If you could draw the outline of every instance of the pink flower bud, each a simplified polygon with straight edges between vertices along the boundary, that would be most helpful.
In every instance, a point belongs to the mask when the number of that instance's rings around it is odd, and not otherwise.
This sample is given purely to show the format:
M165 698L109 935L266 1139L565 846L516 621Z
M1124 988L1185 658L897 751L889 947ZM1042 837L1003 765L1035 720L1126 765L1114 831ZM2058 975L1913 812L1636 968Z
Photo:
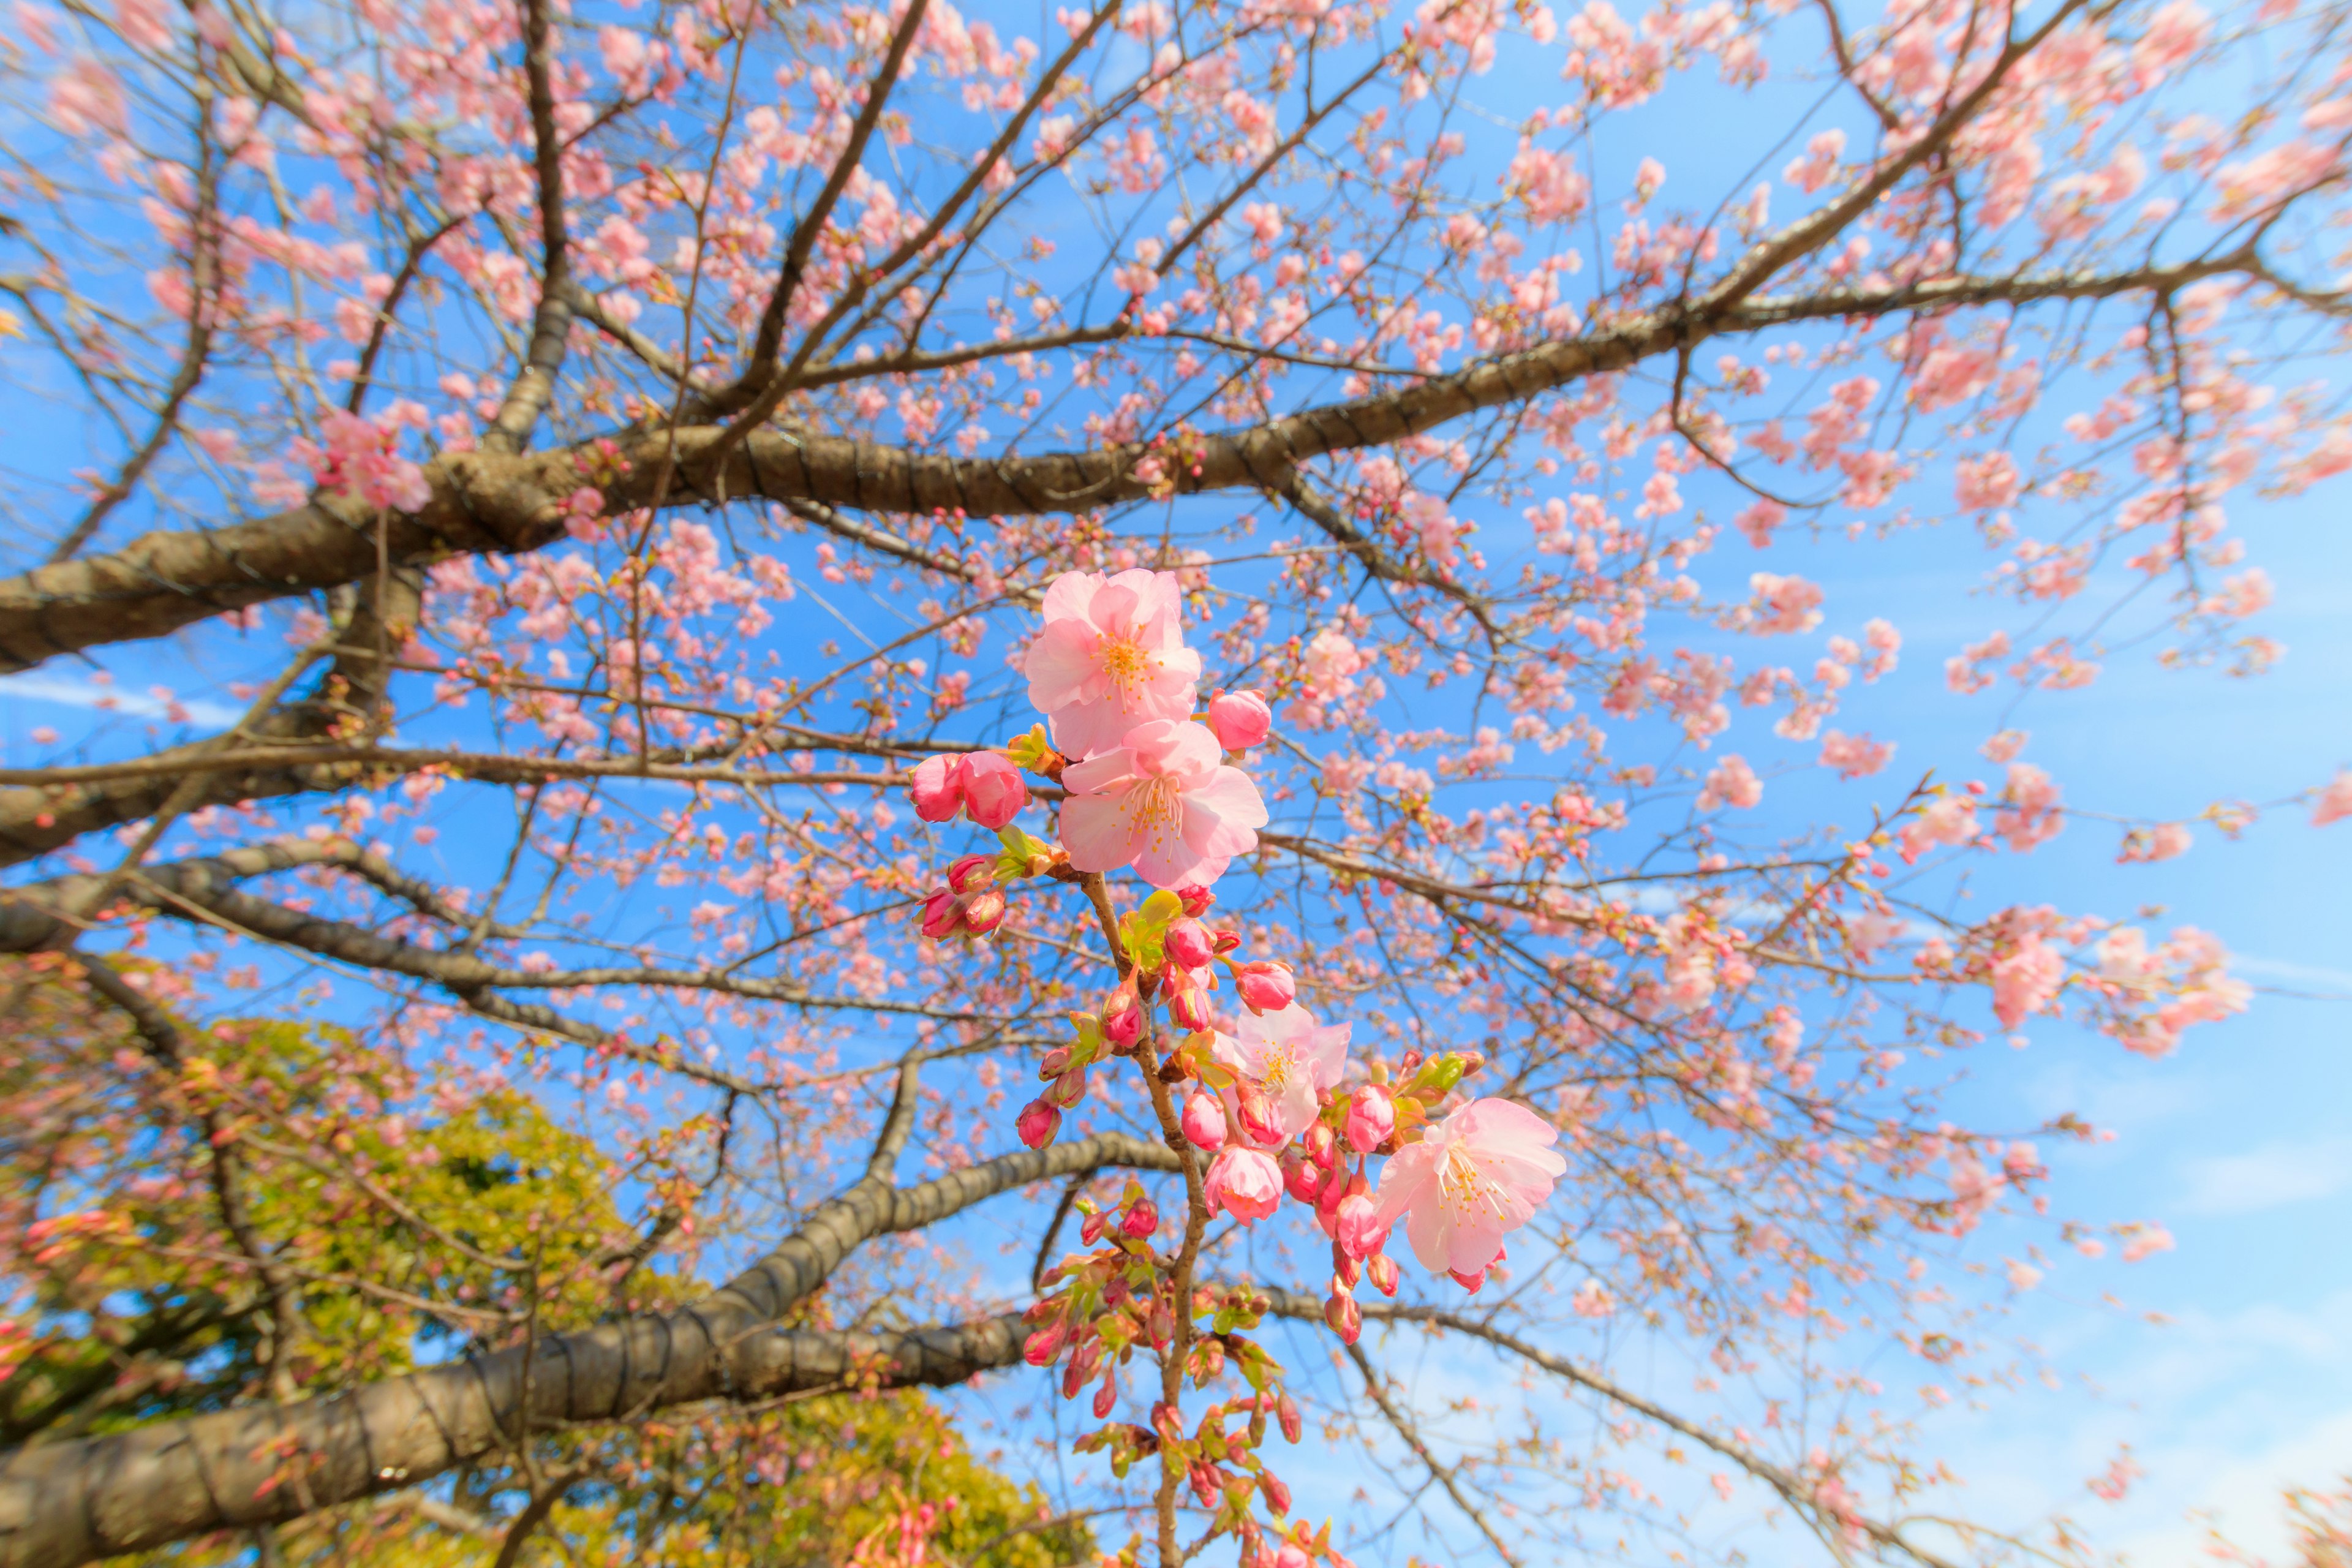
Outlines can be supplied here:
M1003 890L991 887L966 897L962 911L962 925L967 931L975 936L988 935L1002 923L1007 910L1007 901Z
M1215 1097L1204 1092L1195 1092L1186 1100L1180 1122L1183 1134L1197 1147L1209 1152L1223 1148L1227 1134L1225 1118L1222 1105Z
M971 892L989 886L994 881L996 856L974 853L959 858L950 864L947 874L950 889L958 893Z
M1370 1152L1393 1134L1395 1122L1393 1100L1389 1089L1383 1085L1367 1084L1359 1088L1351 1098L1345 1126L1346 1136L1349 1144L1360 1152Z
M1116 1404L1118 1394L1115 1369L1106 1371L1102 1381L1091 1403L1092 1411L1097 1420L1107 1417Z
M1018 769L1005 757L991 751L967 754L962 760L964 807L973 822L991 831L1000 831L1012 822L1029 805L1029 790Z
M1367 1194L1352 1194L1342 1199L1337 1206L1335 1239L1347 1257L1360 1260L1381 1253L1387 1238L1388 1227L1379 1222L1377 1206Z
M1049 1081L1058 1078L1068 1069L1072 1057L1072 1049L1067 1047L1057 1047L1051 1050L1041 1059L1038 1069L1038 1076L1041 1081Z
M1348 1344L1355 1343L1360 1334L1362 1318L1360 1308L1351 1295L1335 1292L1326 1300L1324 1316L1328 1325Z
M1291 1493L1289 1488L1270 1471L1262 1471L1259 1477L1259 1487L1270 1510L1277 1515L1287 1516L1291 1505Z
M1261 961L1241 965L1235 971L1236 987L1243 1001L1255 1014L1278 1011L1291 1004L1295 996L1295 984L1292 973L1286 965L1270 961Z
M1140 1200L1129 1209L1122 1224L1124 1234L1134 1240L1150 1237L1158 1229L1160 1217L1155 1205L1148 1200Z
M961 929L962 910L959 897L948 889L940 889L928 896L921 908L920 929L922 935L934 940L944 940Z
M1196 883L1187 885L1174 889L1181 902L1185 915L1197 919L1214 904L1214 895L1207 886Z
M1108 1221L1108 1216L1100 1213L1086 1216L1080 1227L1080 1244L1090 1247L1098 1241Z
M1205 967L1214 956L1214 948L1207 929L1196 919L1185 918L1173 922L1163 937L1164 950L1171 962L1184 969L1194 970Z
M1283 1166L1286 1189L1295 1200L1307 1205L1315 1203L1321 1190L1323 1173L1304 1159L1293 1159Z
M1066 1109L1075 1106L1085 1097L1087 1083L1087 1068L1081 1066L1072 1068L1066 1071L1046 1089L1042 1098L1053 1105Z
M1362 1270L1360 1262L1349 1256L1335 1243L1333 1249L1335 1289L1344 1288L1351 1292L1361 1278Z
M1263 742L1270 732L1272 713L1263 695L1253 689L1223 693L1209 704L1204 720L1221 745L1228 752L1241 752Z
M1283 1185L1282 1172L1272 1157L1259 1151L1228 1146L1215 1157L1204 1183L1205 1194L1212 1214L1223 1209L1246 1224L1271 1215L1278 1205Z
M1241 936L1236 931L1212 929L1211 932L1214 953L1221 955L1234 952L1241 945Z
M1308 1127L1304 1136L1304 1148L1308 1159L1319 1168L1328 1171L1333 1166L1337 1156L1337 1140L1328 1124L1318 1121Z
M1303 1432L1303 1417L1293 1397L1285 1392L1280 1397L1276 1407L1277 1420L1286 1440L1294 1445L1300 1441Z
M1392 1297L1396 1294L1400 1281L1400 1269L1394 1259L1382 1253L1375 1253L1365 1263L1366 1276L1383 1296Z
M909 784L909 795L918 816L928 823L950 820L964 805L964 776L961 758L943 754L929 757L913 770Z
M1278 1147L1286 1142L1278 1110L1264 1093L1254 1085L1244 1083L1237 1092L1238 1119L1243 1134L1252 1142L1265 1147Z
M1016 1132L1024 1146L1033 1150L1044 1147L1051 1142L1056 1134L1061 1118L1059 1110L1042 1098L1025 1106L1016 1121Z
M1191 1032L1207 1028L1209 1022L1207 994L1204 987L1184 984L1171 987L1167 997L1170 1019L1179 1027Z
M1141 1037L1144 1025L1143 1014L1133 992L1123 986L1110 996L1101 1014L1101 1026L1105 1036L1115 1049L1123 1052L1132 1047Z
M1030 1365L1042 1367L1053 1364L1058 1358L1069 1336L1067 1324L1056 1323L1026 1337L1024 1347L1024 1359Z

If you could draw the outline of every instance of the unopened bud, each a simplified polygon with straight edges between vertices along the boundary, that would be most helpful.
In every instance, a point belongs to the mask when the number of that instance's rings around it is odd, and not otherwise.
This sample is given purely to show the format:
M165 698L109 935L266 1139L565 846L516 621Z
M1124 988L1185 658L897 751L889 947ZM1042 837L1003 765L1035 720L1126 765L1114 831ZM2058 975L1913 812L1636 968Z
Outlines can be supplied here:
M1259 1487L1270 1510L1277 1515L1287 1516L1291 1504L1291 1493L1287 1486L1270 1471L1262 1471L1258 1479Z
M1286 1440L1294 1445L1301 1440L1303 1430L1303 1420L1299 1409L1292 1396L1286 1392L1280 1396L1276 1408L1277 1419Z
M950 889L958 893L969 892L989 885L994 880L996 856L974 854L961 857L951 863L947 873Z
M922 935L936 941L947 939L961 929L962 918L960 898L951 890L940 889L929 895L921 907L919 926Z
M1122 1224L1123 1233L1130 1238L1139 1239L1148 1238L1157 1232L1160 1217L1155 1205L1148 1200L1141 1200L1133 1205L1127 1212Z
M964 927L972 935L987 935L1001 924L1007 909L1005 894L999 889L989 887L967 897L961 917Z
M1196 1147L1208 1152L1214 1152L1223 1147L1227 1135L1225 1116L1220 1101L1213 1096L1204 1092L1195 1092L1187 1099L1181 1120L1182 1132Z
M1360 1309L1351 1294L1345 1294L1335 1291L1327 1300L1324 1310L1325 1321L1346 1344L1354 1344L1360 1335L1362 1317Z
M1061 1076L1069 1068L1073 1053L1069 1047L1056 1047L1043 1057L1038 1068L1038 1077L1041 1081L1049 1081Z
M1285 1163L1283 1170L1286 1189L1293 1199L1301 1203L1314 1204L1321 1190L1322 1173L1303 1159L1293 1157Z
M1286 1141L1277 1110L1265 1094L1254 1085L1244 1083L1237 1092L1237 1107L1242 1131L1252 1142L1264 1146L1278 1146Z
M1181 904L1184 914L1197 919L1214 904L1214 895L1207 886L1200 884L1188 884L1174 890Z
M1122 986L1107 1001L1101 1016L1103 1032L1115 1049L1121 1052L1130 1049L1141 1037L1144 1026L1144 1017L1135 994L1129 987Z
M1061 1074L1045 1092L1044 1098L1055 1105L1066 1109L1075 1106L1085 1097L1087 1083L1087 1069L1083 1067L1074 1067Z
M1213 942L1207 930L1198 920L1187 917L1173 922L1163 936L1163 948L1171 962L1185 969L1198 969L1210 963L1214 953Z
M1399 1289L1400 1272L1396 1261L1383 1253L1375 1253L1365 1264L1366 1276L1383 1296L1393 1297Z
M1040 1099L1024 1107L1016 1122L1016 1132L1024 1146L1034 1150L1049 1145L1056 1134L1061 1118L1059 1110L1045 1100Z
M1337 1157L1337 1140L1328 1124L1318 1121L1308 1127L1304 1139L1304 1147L1307 1156L1317 1166L1327 1171L1332 1167Z
M1292 973L1286 965L1270 961L1259 961L1239 966L1235 972L1236 989L1244 1004L1256 1013L1278 1011L1291 1005L1295 997L1295 983Z
M1387 1140L1395 1129L1395 1114L1392 1096L1384 1085L1368 1084L1360 1087L1350 1099L1345 1127L1348 1142L1360 1152L1370 1152Z

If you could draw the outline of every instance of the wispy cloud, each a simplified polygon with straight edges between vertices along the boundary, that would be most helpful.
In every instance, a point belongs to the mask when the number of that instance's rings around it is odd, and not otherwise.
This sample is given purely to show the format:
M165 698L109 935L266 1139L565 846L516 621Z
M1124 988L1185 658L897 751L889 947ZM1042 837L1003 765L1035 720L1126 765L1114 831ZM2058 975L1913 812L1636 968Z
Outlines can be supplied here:
M2195 1159L2186 1164L2189 1190L2184 1205L2194 1213L2217 1215L2249 1214L2333 1195L2352 1187L2352 1140L2336 1139L2312 1142L2274 1142L2241 1154Z
M109 710L138 718L170 719L172 703L148 693L124 690L89 681L60 679L38 674L0 676L0 698L95 710L110 702ZM242 715L239 710L203 699L188 699L178 703L188 721L206 727L221 727L233 722Z

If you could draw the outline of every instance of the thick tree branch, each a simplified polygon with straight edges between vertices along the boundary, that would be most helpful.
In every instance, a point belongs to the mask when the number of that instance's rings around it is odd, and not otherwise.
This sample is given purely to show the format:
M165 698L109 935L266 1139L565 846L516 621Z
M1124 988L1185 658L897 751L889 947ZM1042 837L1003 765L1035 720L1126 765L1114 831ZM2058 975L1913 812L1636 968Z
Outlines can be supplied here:
M2210 276L2247 270L2251 258L2237 254L2109 273L2060 272L1935 279L1878 290L1842 289L1794 296L1750 296L1791 258L1794 242L1765 243L1721 291L1599 324L1580 336L1486 359L1444 375L1198 439L1156 486L1138 477L1136 466L1160 450L1149 442L1032 456L965 458L804 432L757 429L713 466L724 432L709 425L677 433L677 465L705 489L667 496L664 505L698 505L715 494L905 514L960 509L967 515L1048 515L1081 511L1157 494L1279 489L1301 461L1389 445L1481 410L1513 404L1712 338L1807 321L2167 291ZM289 512L216 530L148 533L115 552L37 569L0 584L0 668L25 668L59 653L163 634L220 612L351 582L376 568L378 547L372 513L323 495ZM433 500L384 523L383 547L394 564L412 564L450 551L524 552L562 537L563 501L582 482L591 454L562 449L536 454L471 453L441 458L426 468ZM671 441L667 432L636 428L618 438L631 468L606 489L610 510L649 505Z
M873 1237L922 1228L1003 1192L1088 1169L1117 1165L1174 1172L1178 1157L1161 1144L1116 1132L1006 1155L907 1188L870 1176L815 1209L793 1237L712 1296L679 1311L611 1323L291 1405L268 1405L160 1424L106 1438L21 1450L0 1462L0 1568L59 1568L225 1530L282 1522L327 1507L408 1487L504 1447L507 1432L612 1421L707 1399L747 1401L856 1384L870 1374L883 1386L945 1386L1019 1361L1024 1328L1018 1313L950 1328L868 1334L781 1331L775 1321L817 1289L852 1250Z

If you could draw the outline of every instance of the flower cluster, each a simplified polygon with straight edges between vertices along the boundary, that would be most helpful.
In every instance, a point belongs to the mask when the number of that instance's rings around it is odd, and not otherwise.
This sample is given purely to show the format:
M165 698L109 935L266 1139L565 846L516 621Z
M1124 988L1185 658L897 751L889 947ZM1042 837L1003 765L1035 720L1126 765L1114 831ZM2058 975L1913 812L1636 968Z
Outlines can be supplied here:
M1097 1420L1118 1406L1120 1368L1145 1349L1201 1386L1234 1366L1250 1391L1209 1408L1190 1429L1171 1404L1156 1403L1150 1426L1111 1423L1080 1441L1122 1474L1139 1457L1155 1454L1242 1544L1244 1563L1291 1568L1343 1562L1301 1523L1267 1541L1255 1510L1286 1516L1289 1492L1256 1456L1271 1413L1295 1442L1298 1419L1270 1356L1244 1333L1270 1307L1246 1288L1207 1289L1191 1279L1204 1223L1223 1214L1245 1226L1273 1217L1286 1199L1304 1207L1332 1244L1326 1322L1350 1344L1361 1332L1360 1282L1394 1296L1401 1279L1386 1241L1400 1222L1419 1261L1475 1292L1566 1171L1552 1125L1516 1102L1456 1094L1481 1058L1451 1053L1350 1068L1350 1025L1324 1023L1300 1003L1289 966L1245 953L1244 934L1212 923L1215 883L1235 858L1254 852L1269 815L1256 785L1234 762L1270 736L1273 711L1259 692L1225 691L1195 715L1202 659L1182 643L1182 586L1171 573L1066 574L1045 596L1045 626L1023 661L1032 698L1047 721L1003 749L936 755L914 769L909 793L924 821L971 820L999 834L1000 853L961 856L921 906L920 931L933 941L987 938L1008 918L1007 885L1037 876L1087 886L1118 962L1118 980L1035 1067L1044 1089L1015 1118L1021 1142L1043 1149L1088 1094L1089 1076L1134 1063L1198 1184L1174 1258L1160 1253L1160 1211L1134 1181L1115 1206L1079 1198L1081 1254L1048 1271L1024 1349L1032 1365L1059 1368L1066 1398L1091 1386ZM1061 784L1057 843L1031 837L1013 822L1032 802L1023 769ZM1122 913L1103 877L1129 868L1154 889Z

